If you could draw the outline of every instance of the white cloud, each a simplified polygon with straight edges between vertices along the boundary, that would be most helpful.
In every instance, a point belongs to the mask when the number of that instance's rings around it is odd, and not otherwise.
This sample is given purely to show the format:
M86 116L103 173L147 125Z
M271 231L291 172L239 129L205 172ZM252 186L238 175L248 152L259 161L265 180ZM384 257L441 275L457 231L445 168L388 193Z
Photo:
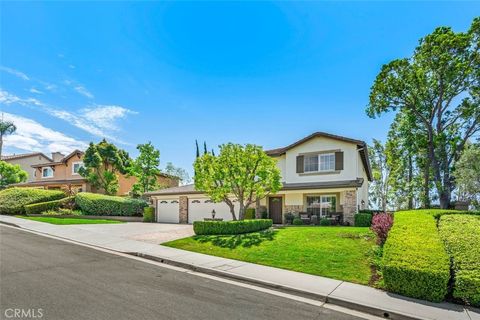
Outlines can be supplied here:
M17 77L27 81L31 79L24 73L14 69L3 66L0 66L0 70L1 70L8 73L13 75Z
M36 94L43 94L43 92L37 89L32 87L29 91L30 92Z
M93 99L94 97L92 93L88 91L85 87L81 85L78 85L74 87L74 90L80 94L90 99Z
M90 121L100 128L104 129L117 131L118 129L116 122L118 119L122 119L126 118L130 114L137 114L137 112L128 109L120 106L110 105L96 105L93 107L86 108L82 110L81 109L82 115L85 119Z
M12 148L28 151L36 151L48 153L55 152L60 152L67 154L76 149L84 149L87 147L87 143L83 141L79 141L58 131L48 128L37 122L31 119L8 113L4 113L5 120L14 122L17 129L14 134L6 136L4 144L7 152Z

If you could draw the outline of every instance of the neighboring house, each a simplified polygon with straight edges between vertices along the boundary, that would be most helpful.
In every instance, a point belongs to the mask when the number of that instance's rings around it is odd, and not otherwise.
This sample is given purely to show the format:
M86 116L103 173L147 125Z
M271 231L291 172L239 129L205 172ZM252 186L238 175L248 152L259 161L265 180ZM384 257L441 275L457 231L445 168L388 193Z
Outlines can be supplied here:
M49 162L53 160L45 155L45 154L38 152L34 153L21 154L2 156L0 159L11 164L18 164L23 170L27 172L28 176L27 182L31 182L31 181L35 180L35 169L32 168L32 165Z
M339 216L352 225L355 213L362 209L366 209L368 202L368 184L372 177L366 142L321 132L317 132L285 147L266 151L267 154L276 159L282 175L283 188L278 192L269 196L261 201L259 208L265 207L274 223L282 223L284 219L284 214L288 212L315 214L321 217ZM229 208L225 203L214 203L202 192L196 190L192 184L148 193L156 209L157 222L189 223L211 217L211 212L215 209L215 216L227 220L231 219Z
M77 172L83 165L83 159L84 153L78 149L66 156L60 153L52 153L52 159L30 166L34 169L34 180L27 183L16 184L15 186L26 187L36 187L48 189L63 189L69 186L79 192L98 192L88 183L86 179ZM128 177L124 175L119 175L119 189L116 195L127 195L131 190L133 185L136 181L136 177ZM168 187L178 186L178 178L161 173L158 177L158 183L163 186Z

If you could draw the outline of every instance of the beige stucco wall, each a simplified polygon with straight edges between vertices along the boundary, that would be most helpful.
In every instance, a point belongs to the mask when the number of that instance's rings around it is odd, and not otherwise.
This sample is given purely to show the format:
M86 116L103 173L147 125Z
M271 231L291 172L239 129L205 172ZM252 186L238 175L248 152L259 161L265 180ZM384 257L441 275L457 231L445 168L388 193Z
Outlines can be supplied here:
M28 178L27 182L30 182L35 180L35 176L34 174L35 170L30 166L43 163L50 161L48 159L40 155L36 155L36 156L27 157L14 159L10 159L4 160L7 162L11 164L18 164L23 170L27 172L28 176Z

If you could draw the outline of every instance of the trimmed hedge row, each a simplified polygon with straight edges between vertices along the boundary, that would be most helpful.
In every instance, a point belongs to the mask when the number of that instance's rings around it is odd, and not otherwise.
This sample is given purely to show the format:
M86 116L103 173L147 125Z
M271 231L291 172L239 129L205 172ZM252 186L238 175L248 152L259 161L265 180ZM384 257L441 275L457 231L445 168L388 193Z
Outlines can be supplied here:
M25 207L25 213L28 214L40 214L46 211L50 210L54 210L58 209L64 205L68 202L73 200L75 196L70 196L72 197L67 197L59 200L55 200L51 201L43 202L27 205Z
M254 232L263 230L267 229L271 227L273 223L271 219L256 219L254 220L226 221L195 221L193 225L194 231L196 235L233 235Z
M458 215L444 215L440 218L439 225L440 236L444 241L448 252L452 258L454 275L454 279L453 296L464 301L465 303L480 307L480 216L464 215Z
M369 227L371 226L372 218L372 214L368 213L358 213L354 215L354 225L357 227Z
M144 209L143 218L143 222L155 222L155 209L152 207L145 207Z
M17 214L25 214L25 206L31 204L56 200L61 199L65 197L65 192L58 190L49 190L30 188L11 188L0 191L0 214L8 214L12 215Z
M148 205L146 201L138 199L127 198L82 192L77 194L75 200L77 206L87 215L123 216L142 216L144 208Z
M404 211L394 214L394 223L389 233L383 252L383 276L387 290L411 297L438 302L443 300L447 293L450 274L450 261L438 232L434 216L417 211Z

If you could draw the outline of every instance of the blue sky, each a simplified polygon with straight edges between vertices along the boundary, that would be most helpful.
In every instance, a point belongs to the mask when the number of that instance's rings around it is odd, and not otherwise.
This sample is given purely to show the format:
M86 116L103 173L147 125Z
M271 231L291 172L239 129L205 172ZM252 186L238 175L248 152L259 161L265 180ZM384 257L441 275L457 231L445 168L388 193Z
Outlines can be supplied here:
M106 137L136 156L135 145L151 140L160 151L162 165L169 161L190 171L195 153L195 138L213 147L225 142L254 143L270 149L287 145L315 131L324 131L371 142L372 138L384 139L393 116L387 115L377 119L369 119L364 112L373 80L384 63L411 55L419 39L439 26L450 26L456 31L466 31L474 17L480 15L480 2L428 2L153 2L44 2L1 2L0 107L6 118L16 121L18 132L6 140L6 153L19 153L33 150L66 152Z

